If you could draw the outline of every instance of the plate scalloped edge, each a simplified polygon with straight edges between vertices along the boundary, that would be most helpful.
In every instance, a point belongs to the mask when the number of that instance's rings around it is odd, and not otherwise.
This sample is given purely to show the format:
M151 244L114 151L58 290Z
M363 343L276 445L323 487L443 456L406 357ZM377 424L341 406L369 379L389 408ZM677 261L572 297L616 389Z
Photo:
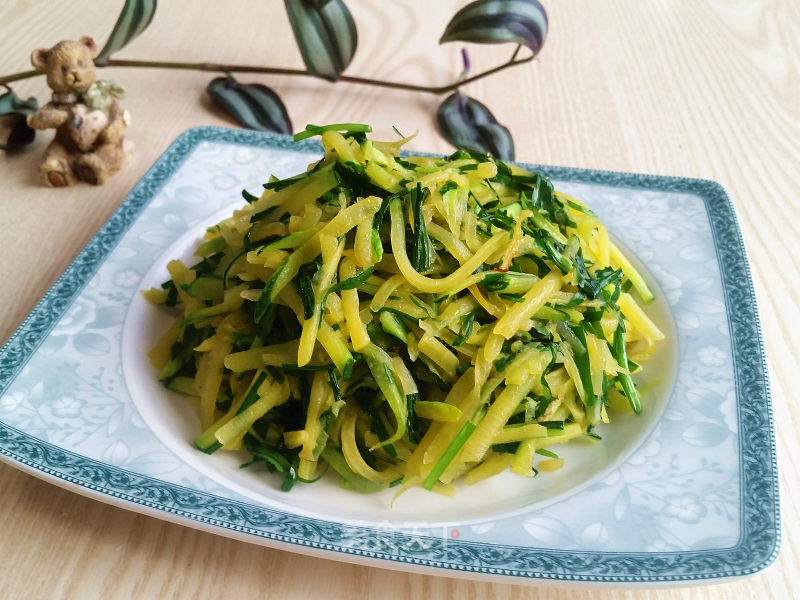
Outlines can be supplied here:
M452 540L394 532L391 536L375 535L375 530L306 518L231 500L137 474L72 453L0 422L0 459L57 484L98 499L187 525L255 542L346 560L366 561L389 568L412 568L441 575L513 578L518 582L559 582L665 584L745 576L764 569L776 559L780 543L779 499L774 431L765 353L751 275L743 241L732 203L723 187L709 180L522 164L552 178L635 189L652 189L695 194L702 198L708 214L720 269L732 345L739 428L741 515L742 534L737 544L730 548L680 552L571 552ZM180 135L140 180L0 350L0 395L4 392L151 199L200 142L207 141L318 152L316 141L294 142L287 136L215 127L197 127ZM345 547L340 542L355 539L361 543Z

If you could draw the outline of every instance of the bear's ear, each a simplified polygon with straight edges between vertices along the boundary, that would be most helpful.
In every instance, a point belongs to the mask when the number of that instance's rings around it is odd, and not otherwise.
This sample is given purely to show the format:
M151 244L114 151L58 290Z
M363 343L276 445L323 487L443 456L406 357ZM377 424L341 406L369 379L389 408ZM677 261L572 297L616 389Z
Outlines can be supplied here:
M43 48L39 48L41 49L34 50L31 55L31 62L34 67L39 71L44 72L46 68L47 64L47 60L49 51Z
M88 48L91 54L92 58L94 58L98 55L100 48L92 38L88 36L84 36L79 40L81 44Z

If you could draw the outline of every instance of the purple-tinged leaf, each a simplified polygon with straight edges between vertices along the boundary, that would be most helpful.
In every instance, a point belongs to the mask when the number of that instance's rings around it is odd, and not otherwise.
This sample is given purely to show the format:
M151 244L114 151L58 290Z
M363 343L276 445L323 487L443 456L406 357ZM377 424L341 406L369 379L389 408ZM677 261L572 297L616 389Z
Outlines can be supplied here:
M299 48L304 62L309 71L331 81L335 81L351 62L357 46L357 31L352 15L342 0L285 0L285 7Z
M288 134L292 134L292 125L285 106L277 94L269 88L261 84L242 84L230 77L218 77L211 81L207 87L207 91L214 101L245 127L256 130Z
M107 64L110 56L128 44L145 30L150 24L154 16L157 6L157 0L126 0L121 12L107 41L95 60L96 64L102 66Z
M448 24L438 43L457 41L481 43L504 43L509 42L526 46L536 55L541 50L547 33L548 21L545 9L537 0L477 0L457 12Z
M497 121L489 109L480 102L457 91L445 99L437 110L437 122L443 136L455 146L483 152L504 160L514 160L514 145L512 137L508 129Z

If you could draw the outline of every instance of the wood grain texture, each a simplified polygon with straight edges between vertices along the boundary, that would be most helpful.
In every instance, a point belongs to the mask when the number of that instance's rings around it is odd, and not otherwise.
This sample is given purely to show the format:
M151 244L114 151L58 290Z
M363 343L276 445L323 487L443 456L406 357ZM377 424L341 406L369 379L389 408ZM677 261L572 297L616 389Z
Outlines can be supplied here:
M537 62L469 85L465 92L487 104L514 135L519 161L698 177L722 182L734 201L751 259L771 371L781 477L784 541L777 563L760 574L737 582L679 589L582 591L480 583L355 566L254 546L145 517L77 496L0 464L0 547L4 561L0 582L6 598L429 598L570 599L789 598L800 588L800 552L793 532L800 530L799 458L800 407L789 384L797 374L800 338L800 172L800 4L794 0L545 1L550 19L550 35ZM126 104L134 119L129 135L137 145L132 163L100 189L82 185L66 190L50 190L39 185L36 167L50 134L39 135L32 151L0 158L0 216L3 256L0 292L0 341L5 340L168 144L187 127L233 123L209 103L202 90L215 74L116 68L102 71L128 88ZM119 58L187 60L302 67L281 3L201 0L191 3L161 2L152 27L119 53ZM349 74L436 84L446 83L461 70L458 44L436 45L447 19L466 1L403 0L391 2L348 1L359 29L359 48ZM282 76L241 76L241 80L264 83L281 93L297 129L308 122L360 121L374 123L379 134L391 135L392 124L404 131L421 130L411 149L446 152L450 146L434 132L435 96ZM31 49L88 34L103 42L112 28L119 2L6 0L0 4L0 75L28 69ZM505 61L511 49L505 47L472 47L474 71ZM19 96L50 97L42 77L13 84Z

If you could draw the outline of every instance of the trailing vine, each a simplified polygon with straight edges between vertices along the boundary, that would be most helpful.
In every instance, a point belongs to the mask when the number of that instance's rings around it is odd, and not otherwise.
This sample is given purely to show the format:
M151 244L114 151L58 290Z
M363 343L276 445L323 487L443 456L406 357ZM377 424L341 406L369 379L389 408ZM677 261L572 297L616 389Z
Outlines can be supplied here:
M487 106L460 91L463 86L507 69L529 63L542 48L548 28L546 12L538 0L476 0L459 10L447 25L438 43L467 42L483 44L509 43L514 45L513 53L507 61L479 73L470 74L470 61L466 49L462 51L464 67L459 76L451 82L440 86L427 86L404 82L365 78L345 73L356 51L358 43L357 28L350 12L343 0L283 0L306 69L292 69L270 66L225 64L206 62L157 61L113 58L115 54L143 32L154 20L158 0L126 0L108 40L94 62L100 67L162 68L211 72L219 74L207 86L206 91L217 104L246 128L283 133L292 133L289 112L278 94L264 84L239 82L233 75L247 73L318 77L332 82L374 86L446 96L437 109L437 121L442 136L455 145L490 153L504 160L514 159L514 145L510 131L498 122ZM33 141L35 133L26 123L26 117L39 107L36 99L21 100L8 84L41 75L38 70L28 70L0 77L0 83L7 91L0 95L0 118L11 119L8 138L0 147L5 151L19 150Z

